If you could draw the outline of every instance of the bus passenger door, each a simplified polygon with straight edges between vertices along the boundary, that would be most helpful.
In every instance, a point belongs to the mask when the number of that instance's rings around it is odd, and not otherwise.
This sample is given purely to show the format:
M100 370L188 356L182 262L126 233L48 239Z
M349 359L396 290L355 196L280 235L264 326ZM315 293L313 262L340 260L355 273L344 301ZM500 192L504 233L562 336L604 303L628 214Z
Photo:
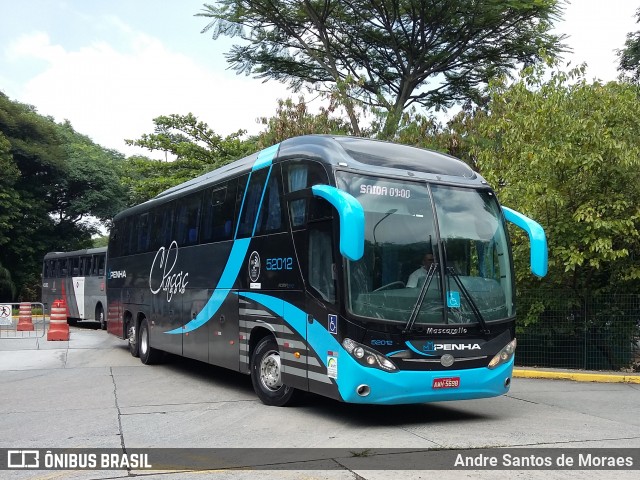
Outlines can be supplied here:
M85 278L83 277L76 276L72 278L72 285L75 302L77 306L78 318L82 320L86 318L85 315Z

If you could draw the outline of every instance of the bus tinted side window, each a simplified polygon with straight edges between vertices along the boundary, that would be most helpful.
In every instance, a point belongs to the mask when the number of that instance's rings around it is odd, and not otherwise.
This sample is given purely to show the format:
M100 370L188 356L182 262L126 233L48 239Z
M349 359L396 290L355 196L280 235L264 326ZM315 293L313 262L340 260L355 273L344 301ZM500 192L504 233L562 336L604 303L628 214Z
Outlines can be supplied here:
M105 273L106 254L102 254L97 256L97 275L102 277Z
M198 192L187 197L180 202L178 206L176 220L176 234L174 239L177 241L179 246L194 245L198 242L198 233L202 194Z
M81 275L84 276L90 276L91 274L91 257L81 257Z
M137 248L137 230L134 217L129 217L125 219L124 226L124 232L123 255L130 255L135 253Z
M153 213L153 223L151 229L151 250L157 250L164 246L168 248L172 240L173 208L174 208L172 204L165 204L155 209Z
M61 260L61 268L60 275L61 277L65 277L69 276L69 259L66 259L66 258Z
M111 230L109 234L109 246L108 246L110 253L114 258L120 256L121 248L121 239L122 237L120 224L122 222L114 222Z
M71 276L78 276L80 272L79 268L80 262L80 258L78 257L73 257L69 259L70 267L70 272Z
M284 216L283 208L282 193L280 177L280 168L274 166L268 182L267 189L264 194L258 218L255 234L265 234L276 233L284 230L285 224L283 220Z
M228 240L233 238L234 228L234 218L236 198L236 190L237 180L234 179L221 186L219 185L205 191L203 211L201 226L202 231L201 238L201 243L214 242Z
M139 216L137 222L137 232L136 253L142 253L147 252L149 248L150 235L150 228L149 213L145 213Z
M315 185L328 183L328 176L323 166L317 162L305 161L290 161L283 165L283 174L286 194L312 187ZM293 228L300 228L304 226L308 220L313 219L325 218L331 216L331 206L326 202L320 201L316 198L311 198L307 199L298 199L289 202L289 211L291 222Z
M249 183L245 193L244 185L246 185L248 175L240 178L238 193L238 208L241 208L237 236L239 238L247 237L253 235L254 226L256 222L256 216L261 202L267 176L269 172L269 168L264 168L251 174L249 178Z

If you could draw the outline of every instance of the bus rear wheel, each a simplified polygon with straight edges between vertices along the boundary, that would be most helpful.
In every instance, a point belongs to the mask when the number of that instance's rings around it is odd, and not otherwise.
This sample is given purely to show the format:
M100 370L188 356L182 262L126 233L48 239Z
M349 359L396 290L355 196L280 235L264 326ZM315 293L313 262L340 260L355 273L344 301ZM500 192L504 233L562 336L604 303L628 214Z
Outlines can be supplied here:
M149 337L149 328L147 319L143 319L140 325L138 334L139 348L139 356L142 363L148 365L157 363L161 356L162 352L150 346Z
M130 352L133 357L139 357L138 340L138 333L136 330L135 324L132 319L128 319L130 320L126 324L126 328L127 336L129 347Z
M102 330L106 330L107 329L106 318L105 320L104 310L101 304L96 305L95 320L98 321Z
M254 351L251 360L251 377L254 390L263 403L270 406L285 406L291 404L295 399L297 392L294 388L287 386L282 383L282 372L280 355L277 343L273 337L268 336L264 338L259 342Z

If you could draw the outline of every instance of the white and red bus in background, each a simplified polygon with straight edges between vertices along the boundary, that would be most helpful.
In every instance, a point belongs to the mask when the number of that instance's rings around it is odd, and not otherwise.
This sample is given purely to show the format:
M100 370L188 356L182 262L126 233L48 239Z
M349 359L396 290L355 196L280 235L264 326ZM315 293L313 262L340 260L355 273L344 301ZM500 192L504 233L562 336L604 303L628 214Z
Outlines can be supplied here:
M106 247L66 252L51 252L46 254L43 262L42 285L42 301L45 311L49 311L54 300L63 299L67 306L67 316L70 321L81 321L86 320L99 322L102 329L106 329L105 313L106 299Z

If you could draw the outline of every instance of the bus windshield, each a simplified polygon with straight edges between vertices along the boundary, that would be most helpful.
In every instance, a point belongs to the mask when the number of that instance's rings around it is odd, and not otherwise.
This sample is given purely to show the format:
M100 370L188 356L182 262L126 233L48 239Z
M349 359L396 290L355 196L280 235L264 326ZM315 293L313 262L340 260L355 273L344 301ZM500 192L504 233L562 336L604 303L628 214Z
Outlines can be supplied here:
M505 320L514 316L513 270L505 227L496 199L491 191L356 175L336 172L338 186L358 199L365 212L365 244L363 257L357 261L346 261L347 310L355 316L404 326L409 323L416 329L425 324L469 324Z

